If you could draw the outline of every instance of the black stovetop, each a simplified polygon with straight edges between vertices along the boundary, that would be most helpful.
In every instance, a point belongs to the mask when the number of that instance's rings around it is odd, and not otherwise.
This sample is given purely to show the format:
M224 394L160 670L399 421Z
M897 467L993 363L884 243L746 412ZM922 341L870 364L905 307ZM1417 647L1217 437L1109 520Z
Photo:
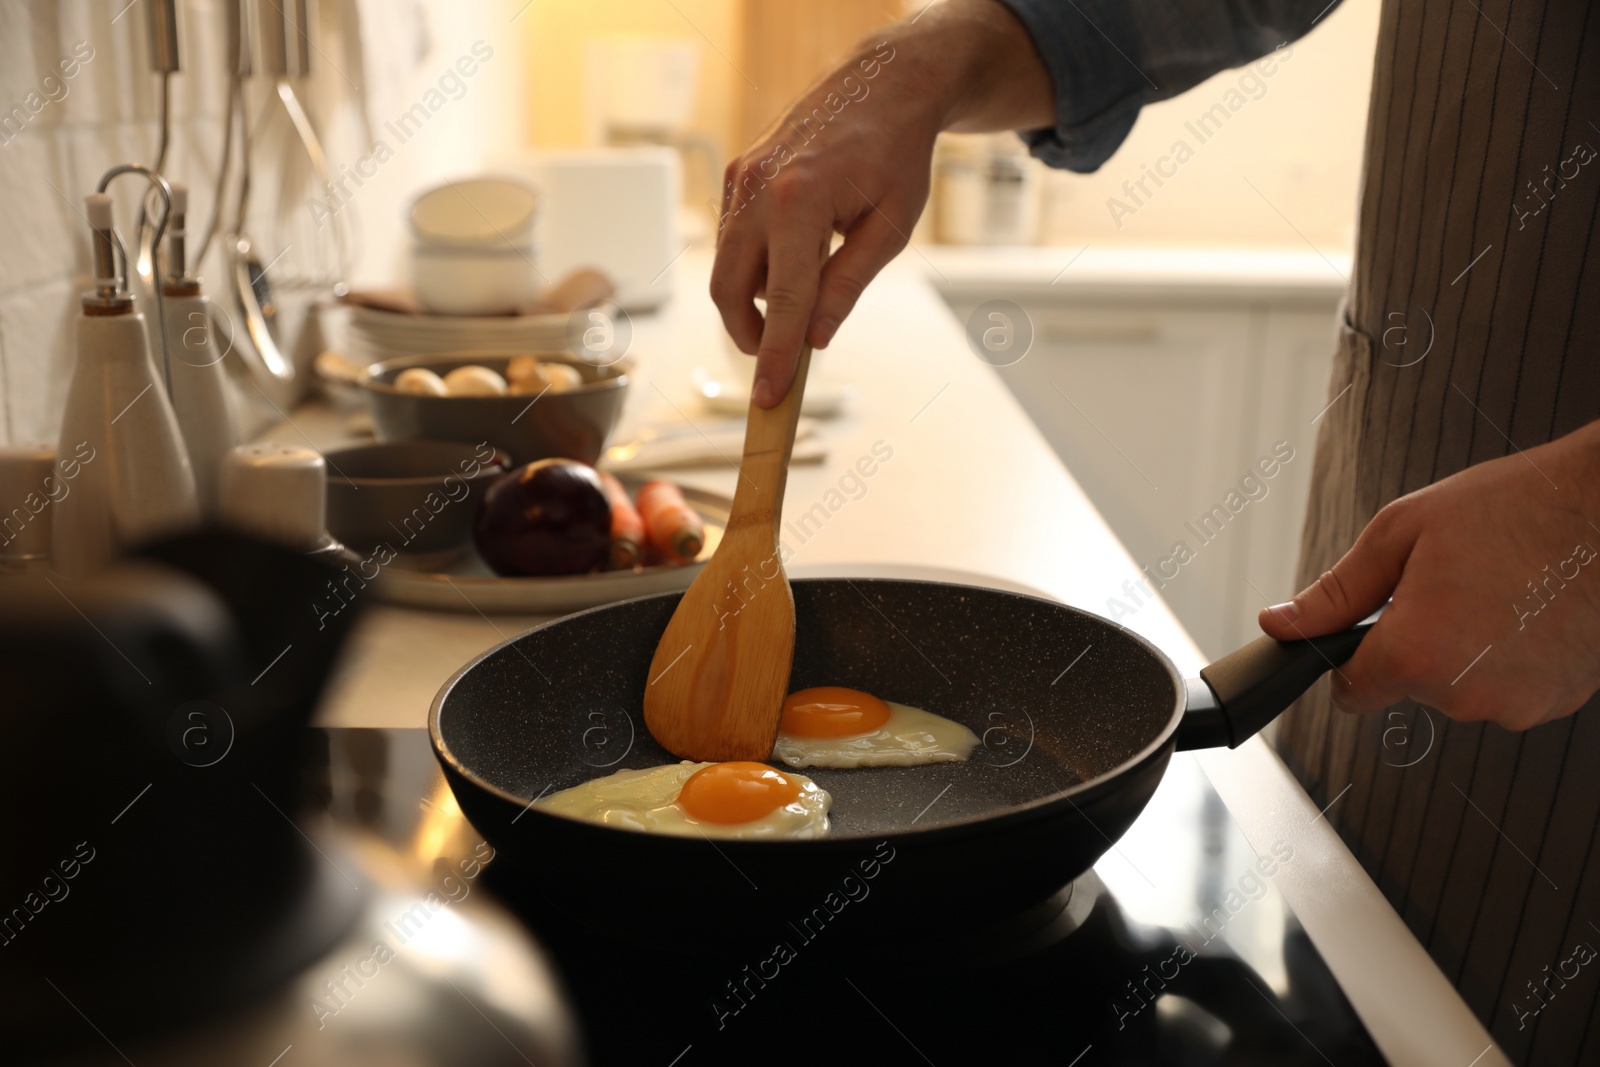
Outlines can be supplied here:
M550 952L572 995L593 1063L685 1067L714 1063L1033 1064L1354 1065L1384 1062L1271 878L1294 860L1292 845L1280 841L1260 855L1249 845L1192 757L1179 753L1146 812L1093 869L1037 913L996 923L959 913L910 942L874 929L872 910L844 907L826 927L753 943L709 945L681 953L625 943L573 917L549 912L539 899L539 879L584 877L552 856L549 870L530 875L490 863L481 883L522 919ZM337 824L375 834L427 864L442 852L454 829L473 839L436 768L424 729L328 729L310 790ZM639 892L649 893L649 872L641 872Z

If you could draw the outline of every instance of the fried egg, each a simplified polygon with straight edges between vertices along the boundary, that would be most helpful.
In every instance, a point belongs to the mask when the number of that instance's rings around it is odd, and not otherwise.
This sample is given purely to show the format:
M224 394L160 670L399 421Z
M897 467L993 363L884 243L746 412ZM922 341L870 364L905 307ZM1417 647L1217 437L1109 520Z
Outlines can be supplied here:
M827 686L800 690L786 697L773 758L793 767L823 767L904 766L966 760L980 739L964 725L923 710L885 701L867 693L843 687Z
M826 836L831 796L808 778L754 762L699 763L686 761L642 770L623 770L541 798L535 806L555 813L612 826L658 833L726 838L771 838L810 839Z

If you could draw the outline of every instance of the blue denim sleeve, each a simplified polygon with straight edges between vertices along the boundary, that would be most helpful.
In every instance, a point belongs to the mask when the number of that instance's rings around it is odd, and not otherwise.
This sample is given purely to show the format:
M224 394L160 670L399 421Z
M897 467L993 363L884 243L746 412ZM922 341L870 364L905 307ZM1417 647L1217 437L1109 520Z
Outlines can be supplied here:
M1051 166L1085 173L1094 171L1108 159L1127 136L1144 105L1179 94L1217 72L1247 63L1307 33L1337 5L1326 0L999 0L1021 21L1052 76L1057 116L1055 126L1021 133L1034 155Z

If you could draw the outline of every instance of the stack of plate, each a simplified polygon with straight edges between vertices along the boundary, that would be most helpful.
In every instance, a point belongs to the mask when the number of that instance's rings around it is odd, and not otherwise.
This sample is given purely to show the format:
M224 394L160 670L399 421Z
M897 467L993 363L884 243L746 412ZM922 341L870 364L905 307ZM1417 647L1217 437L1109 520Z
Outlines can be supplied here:
M566 351L570 316L563 314L479 317L405 314L356 305L351 307L348 341L348 356L361 365L403 356L436 356L466 354L504 355L531 352Z

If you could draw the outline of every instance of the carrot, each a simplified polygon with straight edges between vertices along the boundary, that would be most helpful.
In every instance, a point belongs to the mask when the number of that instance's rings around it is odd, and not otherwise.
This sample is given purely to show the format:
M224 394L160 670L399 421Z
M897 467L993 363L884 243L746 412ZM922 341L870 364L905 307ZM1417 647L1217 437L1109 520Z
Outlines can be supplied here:
M678 487L669 482L657 480L646 483L638 492L636 502L645 525L650 545L660 554L674 562L691 562L697 557L704 545L704 524L699 514L688 505Z
M645 525L639 513L630 501L625 490L612 473L605 471L597 471L611 506L612 537L609 558L609 569L619 570L630 569L641 560L646 539Z

